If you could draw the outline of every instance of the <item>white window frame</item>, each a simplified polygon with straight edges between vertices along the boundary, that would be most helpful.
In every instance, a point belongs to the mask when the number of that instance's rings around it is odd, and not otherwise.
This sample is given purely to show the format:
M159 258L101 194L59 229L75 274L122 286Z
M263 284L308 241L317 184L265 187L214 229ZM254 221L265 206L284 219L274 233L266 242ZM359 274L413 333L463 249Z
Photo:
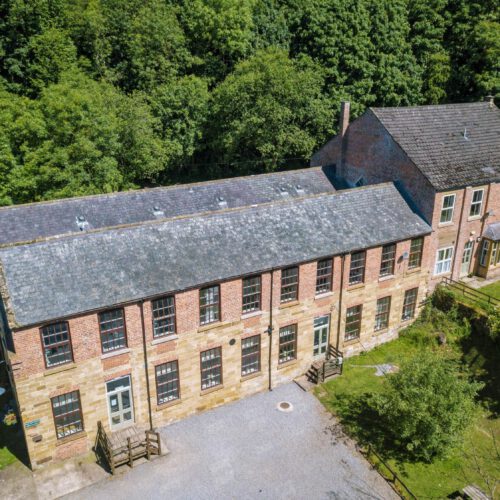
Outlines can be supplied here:
M451 272L451 268L454 250L453 246L445 247L437 250L434 271L434 275L438 275L445 274ZM443 254L441 258L439 257L441 252Z
M487 258L489 251L490 245L490 241L486 239L484 239L482 243L480 255L480 260L479 262L482 267L486 267L487 265L486 260L487 262Z
M456 194L454 193L452 194L448 194L443 196L442 202L442 206L440 215L440 219L439 223L442 224L448 224L452 222L453 220L454 211L456 199ZM445 207L445 202L447 198L453 198L453 202L451 206L449 207ZM443 220L443 214L450 212L449 218L445 220Z
M477 189L473 190L471 200L470 210L469 213L469 217L480 217L482 214L482 207L484 199L484 188L480 188L482 189ZM481 193L481 197L479 201L474 201L474 197L476 193ZM472 213L474 207L476 207L479 206L479 208L478 213Z

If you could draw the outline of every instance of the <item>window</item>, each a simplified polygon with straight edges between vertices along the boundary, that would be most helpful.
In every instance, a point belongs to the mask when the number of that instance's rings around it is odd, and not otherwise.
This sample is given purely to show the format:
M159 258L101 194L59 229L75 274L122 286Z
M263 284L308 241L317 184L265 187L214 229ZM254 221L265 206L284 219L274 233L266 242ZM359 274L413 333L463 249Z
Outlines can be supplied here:
M173 295L155 300L152 302L153 322L153 337L158 337L175 334L175 303Z
M422 258L423 242L423 238L416 238L411 240L409 256L408 267L410 269L416 268L420 267Z
M388 328L389 322L389 318L391 301L391 297L390 296L384 297L377 300L376 309L375 321L375 325L374 329L377 331L382 330Z
M359 338L361 329L362 309L362 305L359 305L348 308L346 314L345 340L350 340L354 339Z
M297 325L295 324L284 327L279 329L279 364L284 363L288 361L296 359L297 337Z
M450 194L452 195L447 195L443 197L443 202L440 219L440 223L452 222L455 200L455 194Z
M414 288L406 291L405 293L404 300L402 316L402 320L407 320L413 318L415 314L416 302L417 302L418 288Z
M492 248L490 260L489 265L492 266L496 265L497 256L498 252L498 244L497 242L493 242L492 244Z
M261 276L255 276L243 279L243 304L242 309L243 313L246 313L254 311L259 311L261 308Z
M219 285L214 285L216 286L207 287L200 290L200 324L203 325L219 321L220 315L220 292Z
M74 391L69 393L52 398L51 401L57 437L59 439L75 434L84 430L81 408L79 391Z
M446 247L448 248L439 249L437 252L434 274L436 275L445 273L450 272L453 252L453 247Z
M242 351L241 372L242 376L246 376L260 371L260 355L261 351L260 342L260 335L257 335L243 339L242 340Z
M332 287L332 273L333 263L332 259L325 259L317 262L317 267L316 290L316 294L325 293L331 291Z
M481 215L483 199L484 192L483 188L478 190L474 190L473 192L470 210L469 216L472 217L480 216Z
M365 264L366 254L365 250L351 254L351 259L349 280L350 285L361 283L364 281Z
M490 244L489 240L484 239L483 242L481 249L480 258L480 265L484 267L488 266L487 265L488 255Z
M382 251L381 263L380 272L380 276L386 276L394 274L395 259L396 251L396 244L391 244L383 246Z
M60 365L73 361L72 352L68 322L61 322L45 326L41 330L42 341L44 352L46 366L47 368Z
M158 365L155 369L156 375L157 404L160 405L180 398L178 360L173 361Z
M222 347L218 347L202 352L201 355L201 389L204 390L222 384Z
M123 348L127 346L124 317L124 313L123 309L117 309L105 312L99 314L100 327L102 352L107 352Z
M281 275L281 302L287 302L299 299L298 298L298 274L299 270L298 267L290 267L282 270Z

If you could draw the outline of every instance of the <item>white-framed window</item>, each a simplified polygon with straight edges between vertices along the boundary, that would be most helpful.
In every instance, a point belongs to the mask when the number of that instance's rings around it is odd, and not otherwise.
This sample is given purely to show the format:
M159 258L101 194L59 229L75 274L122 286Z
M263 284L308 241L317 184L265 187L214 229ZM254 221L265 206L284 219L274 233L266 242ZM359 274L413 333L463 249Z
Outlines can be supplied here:
M482 211L482 206L484 194L484 189L473 190L469 216L472 217L480 216Z
M480 256L480 265L484 267L488 266L487 265L487 260L490 244L489 240L485 239L482 244Z
M455 202L456 195L453 194L443 196L443 201L440 219L440 223L447 223L452 221Z
M451 271L451 267L453 252L453 247L447 247L438 250L437 252L435 266L434 274L437 275L446 273Z
M496 265L498 250L498 242L493 242L492 244L492 248L490 260L489 264L490 266L494 266Z

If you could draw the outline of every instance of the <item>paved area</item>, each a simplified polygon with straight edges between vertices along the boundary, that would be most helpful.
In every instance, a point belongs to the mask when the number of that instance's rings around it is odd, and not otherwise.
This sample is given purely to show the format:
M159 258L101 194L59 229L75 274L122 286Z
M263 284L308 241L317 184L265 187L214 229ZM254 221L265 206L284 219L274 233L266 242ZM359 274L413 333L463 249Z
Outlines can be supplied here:
M335 420L325 410L312 394L302 391L297 385L292 383L198 415L161 429L171 454L136 467L125 474L105 480L65 497L69 499L95 500L128 499L252 499L394 499L399 498L390 487L368 464L349 441L339 430ZM293 404L293 411L283 412L278 410L277 406L282 400Z

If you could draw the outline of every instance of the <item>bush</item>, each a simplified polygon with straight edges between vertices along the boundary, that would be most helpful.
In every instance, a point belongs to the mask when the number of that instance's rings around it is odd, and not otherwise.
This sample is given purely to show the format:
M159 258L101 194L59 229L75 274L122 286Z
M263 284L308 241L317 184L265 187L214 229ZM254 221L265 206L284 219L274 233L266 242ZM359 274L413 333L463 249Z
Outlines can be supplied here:
M383 392L375 395L370 403L379 415L385 428L390 435L394 446L408 459L430 461L436 457L444 456L450 449L461 441L465 430L471 422L476 410L475 397L482 384L471 382L459 372L457 366L452 362L433 352L422 352L404 364L399 372L388 377Z

